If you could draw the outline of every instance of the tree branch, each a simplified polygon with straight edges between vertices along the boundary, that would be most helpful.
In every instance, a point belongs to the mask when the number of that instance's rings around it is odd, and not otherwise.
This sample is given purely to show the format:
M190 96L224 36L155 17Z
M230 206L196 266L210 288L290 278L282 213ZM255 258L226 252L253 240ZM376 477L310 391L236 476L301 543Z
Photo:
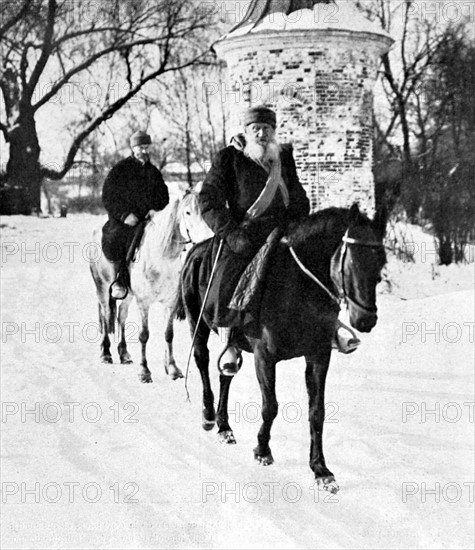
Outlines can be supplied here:
M62 45L65 42L72 39L77 38L81 36L90 35L94 33L111 32L117 31L123 34L135 34L135 31L131 30L124 29L120 27L116 26L111 26L107 27L90 27L87 29L73 32L66 34L62 36L51 45L55 49Z
M47 25L44 36L42 52L34 68L28 84L28 90L25 90L28 94L30 98L45 67L52 50L52 42L57 6L56 0L49 0L48 6Z
M91 66L97 60L115 51L125 50L135 46L155 43L157 39L151 38L137 41L120 46L114 45L99 52L89 58L81 64L72 69L53 85L48 93L42 96L40 100L32 106L33 110L36 111L56 95L57 92L76 74L77 74Z
M408 27L409 9L412 3L411 1L407 1L405 7L404 21L403 28L403 33L401 43L401 56L403 67L403 74L406 76L408 73L407 68L406 51L406 43Z
M113 103L99 116L90 123L74 140L69 150L64 164L62 169L58 171L43 167L41 169L41 176L55 180L62 179L74 163L75 156L85 138L109 118L139 92L146 83L167 72L180 70L193 64L208 52L202 52L202 53L184 64L166 69L165 64L161 63L159 68L146 76L132 89L124 96Z
M15 25L24 17L28 10L33 0L25 0L23 5L19 12L15 15L9 20L0 27L0 40L5 35L7 31ZM5 11L7 6L4 6ZM3 20L3 13L2 18Z

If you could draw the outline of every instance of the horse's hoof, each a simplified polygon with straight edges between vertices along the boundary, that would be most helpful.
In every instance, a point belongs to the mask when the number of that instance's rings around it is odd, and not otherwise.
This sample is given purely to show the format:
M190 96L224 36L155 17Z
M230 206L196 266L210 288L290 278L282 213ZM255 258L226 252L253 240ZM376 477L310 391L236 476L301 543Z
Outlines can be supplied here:
M226 444L233 445L237 443L233 433L232 430L227 430L218 433L218 441L222 444Z
M101 356L101 363L106 364L112 364L113 362L112 356L108 355L103 355L105 356Z
M204 406L202 410L202 426L205 431L209 431L213 429L215 425L215 419L216 415L215 411L214 406L210 406L208 407Z
M132 364L133 362L131 356L124 356L120 358L121 364Z
M335 494L339 491L339 487L335 480L334 476L334 475L316 478L316 482L319 490L324 490L333 494Z
M174 365L169 365L166 371L168 375L172 380L176 380L181 378L185 378L182 372L179 368Z
M274 460L272 454L269 454L264 456L256 455L255 454L255 459L258 463L259 465L264 466L268 466L273 464Z
M202 428L206 431L210 431L214 428L215 424L215 420L207 420L204 418L203 417L202 424Z
M139 378L142 383L152 383L153 381L151 375L152 374L146 373L147 374L142 373L140 375L139 373Z

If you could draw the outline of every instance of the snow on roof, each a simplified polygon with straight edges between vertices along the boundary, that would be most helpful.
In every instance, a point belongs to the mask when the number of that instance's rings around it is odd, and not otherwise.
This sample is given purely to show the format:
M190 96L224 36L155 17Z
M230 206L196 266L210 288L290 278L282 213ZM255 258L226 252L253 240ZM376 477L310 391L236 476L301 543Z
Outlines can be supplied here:
M371 33L390 38L389 34L381 28L378 24L367 19L360 11L353 0L332 0L328 1L308 0L254 0L250 5L242 21L235 26L230 32L223 36L221 40L243 36L252 33L274 31L313 30L332 30Z

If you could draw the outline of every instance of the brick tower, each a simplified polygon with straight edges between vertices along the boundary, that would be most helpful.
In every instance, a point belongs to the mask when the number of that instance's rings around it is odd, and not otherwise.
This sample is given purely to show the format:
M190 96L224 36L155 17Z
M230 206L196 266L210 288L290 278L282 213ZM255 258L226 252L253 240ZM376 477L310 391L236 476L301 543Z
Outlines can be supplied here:
M264 104L276 110L278 119L278 139L292 143L300 179L305 186L314 210L330 206L349 206L356 200L370 215L374 209L374 185L372 173L373 90L381 55L389 49L393 41L390 36L360 13L352 0L252 0L242 20L213 46L217 54L226 61L228 69L223 97L228 105L231 132L240 130L240 114L249 106Z

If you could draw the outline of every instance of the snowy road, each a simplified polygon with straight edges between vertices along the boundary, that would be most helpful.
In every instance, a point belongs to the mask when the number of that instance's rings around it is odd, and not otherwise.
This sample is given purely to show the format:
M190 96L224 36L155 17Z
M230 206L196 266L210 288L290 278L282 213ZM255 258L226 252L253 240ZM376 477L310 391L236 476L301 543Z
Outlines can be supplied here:
M149 359L155 384L142 385L137 378L138 365L100 365L95 294L85 258L92 229L100 217L78 215L63 219L4 218L1 279L2 303L2 548L125 548L377 548L472 548L474 535L474 323L473 265L442 272L439 282L421 279L418 271L404 276L425 291L401 301L400 293L379 296L380 321L358 352L350 356L334 355L327 382L327 419L324 438L327 463L342 488L336 496L316 491L308 465L309 443L303 359L280 364L277 373L277 391L280 408L273 430L271 445L276 463L267 469L254 464L252 453L258 431L260 394L249 354L231 389L230 420L239 445L228 447L216 443L216 433L201 430L201 386L196 368L191 364L189 384L192 404L186 404L183 380L172 382L164 373L160 306L152 308ZM184 370L190 342L186 324L176 326L176 359ZM134 359L139 359L135 306L130 314L130 351ZM217 374L212 367L213 386L217 392Z

